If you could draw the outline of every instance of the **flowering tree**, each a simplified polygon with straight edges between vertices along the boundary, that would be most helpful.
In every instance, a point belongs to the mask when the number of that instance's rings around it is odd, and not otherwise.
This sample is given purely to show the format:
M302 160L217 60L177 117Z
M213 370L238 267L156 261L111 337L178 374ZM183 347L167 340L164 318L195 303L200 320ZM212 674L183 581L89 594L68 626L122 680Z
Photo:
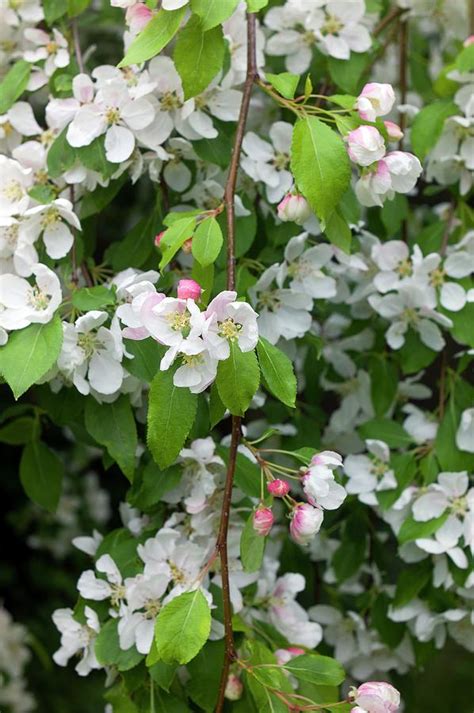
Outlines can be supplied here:
M469 203L474 165L474 41L465 31L474 16L469 2L406 0L147 0L9 0L2 8L0 116L0 370L3 380L0 442L22 449L18 471L23 491L30 500L26 527L14 519L29 548L47 551L56 571L65 571L71 543L80 552L74 590L50 615L58 633L54 662L101 680L107 713L343 711L389 713L399 710L403 675L424 665L449 639L473 652L474 454L474 387L468 382L474 351L474 214ZM18 654L0 665L0 703L16 713L35 709L22 671L34 641L0 608L0 627Z

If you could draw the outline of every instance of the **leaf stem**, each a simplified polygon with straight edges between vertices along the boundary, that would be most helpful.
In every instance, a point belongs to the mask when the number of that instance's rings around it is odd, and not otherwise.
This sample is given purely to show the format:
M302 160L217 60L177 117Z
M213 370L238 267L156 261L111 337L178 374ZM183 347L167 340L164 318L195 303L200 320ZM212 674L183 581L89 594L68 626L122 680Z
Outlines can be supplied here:
M221 567L222 593L223 600L225 639L225 652L215 713L222 713L230 665L236 657L232 624L232 609L230 597L230 590L227 542L232 492L236 463L237 451L241 435L241 418L233 415L229 457L221 513L219 530L216 543L216 551L219 555ZM256 14L247 13L247 70L232 154L224 195L227 226L227 290L235 290L235 195L241 150L248 116L253 85L257 77L256 46Z

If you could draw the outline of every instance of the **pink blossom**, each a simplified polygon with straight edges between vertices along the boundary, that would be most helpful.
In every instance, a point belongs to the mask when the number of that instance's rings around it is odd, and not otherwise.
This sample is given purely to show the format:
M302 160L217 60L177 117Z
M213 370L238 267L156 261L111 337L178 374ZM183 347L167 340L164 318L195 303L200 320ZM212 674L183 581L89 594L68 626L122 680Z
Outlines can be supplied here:
M368 166L382 158L385 153L385 143L383 138L379 131L373 126L361 126L347 134L346 140L348 149L348 154L352 161L362 166Z
M307 503L300 503L293 509L292 518L290 525L290 533L293 540L299 544L304 545L308 543L320 530L324 517L322 509L313 506Z
M225 690L225 698L232 701L236 701L240 699L242 695L243 691L243 685L239 677L234 674L229 674Z
M471 35L465 39L463 43L463 47L467 47L473 44L474 44L474 35Z
M403 138L404 134L400 127L394 122L386 120L383 122L387 131L388 136L390 141L398 141Z
M269 493L276 497L282 497L288 494L290 488L287 482L283 480L279 479L275 479L268 483L267 484L267 489Z
M301 648L297 647L288 647L284 649L279 649L275 651L275 655L277 660L277 663L282 666L284 665L297 656L305 654L305 650Z
M374 122L378 116L384 116L390 112L395 102L395 96L393 88L390 84L368 83L364 87L356 102L356 107L359 113L360 117L366 121L370 121Z
M270 531L274 521L273 513L271 509L263 506L259 506L259 507L255 512L253 518L253 528L259 535L264 536L268 535Z
M179 299L187 299L189 298L199 302L202 290L200 285L195 281L191 279L183 279L178 282L177 289L177 295Z
M395 713L399 710L400 702L400 694L392 685L386 682L376 682L367 682L360 685L357 689L353 689L350 694L350 699L358 705L352 709L352 713Z
M125 19L132 33L137 33L144 29L152 18L153 14L152 10L143 3L139 2L127 8Z
M307 201L302 195L296 194L288 193L279 204L277 208L278 216L282 222L287 222L292 221L301 226L311 215L311 210Z
M164 235L165 231L163 230L156 235L154 239L154 242L156 246L159 246L162 239Z

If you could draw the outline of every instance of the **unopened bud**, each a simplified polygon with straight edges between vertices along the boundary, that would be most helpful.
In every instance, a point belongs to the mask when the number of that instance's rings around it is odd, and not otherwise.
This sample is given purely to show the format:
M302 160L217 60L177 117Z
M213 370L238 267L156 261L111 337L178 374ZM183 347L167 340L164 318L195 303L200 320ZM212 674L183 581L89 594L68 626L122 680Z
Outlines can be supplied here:
M388 136L390 140L394 141L398 141L403 138L404 134L400 127L396 123L387 120L383 122L387 131Z
M157 247L159 246L165 232L166 231L161 231L155 236L154 241L154 242Z
M225 690L225 698L232 701L236 701L240 699L242 695L243 691L243 685L239 677L234 674L229 674Z
M280 220L284 222L294 222L299 225L301 225L311 216L311 210L307 201L302 195L288 193L279 204L277 209Z
M273 513L271 509L263 506L259 506L255 512L253 518L253 528L259 535L264 536L268 535L270 531L274 521Z
M276 497L283 497L288 494L290 488L287 482L283 480L279 479L275 479L267 483L267 489L269 493Z
M180 299L192 299L197 302L200 298L202 290L200 285L195 281L191 279L183 279L178 282L177 289L177 297Z

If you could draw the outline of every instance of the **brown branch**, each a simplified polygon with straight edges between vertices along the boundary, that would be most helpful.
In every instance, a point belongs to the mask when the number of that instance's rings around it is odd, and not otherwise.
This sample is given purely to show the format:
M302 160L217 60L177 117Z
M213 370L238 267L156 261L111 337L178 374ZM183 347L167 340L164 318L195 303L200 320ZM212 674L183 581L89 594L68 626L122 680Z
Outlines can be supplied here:
M79 70L80 73L84 73L85 71L84 63L81 49L77 24L77 21L74 19L71 24L72 30L73 42L75 55Z
M373 36L376 37L381 33L395 20L407 11L403 8L397 7L393 7L391 11L383 18L380 21L375 27L373 31Z
M230 595L227 540L230 514L232 490L236 464L237 451L241 435L241 418L233 415L232 422L231 441L221 513L219 530L216 543L216 550L220 557L225 637L225 652L215 713L221 713L224 705L225 691L231 662L236 658L232 624L232 609ZM257 76L256 49L256 20L254 14L247 14L247 71L229 171L224 194L227 224L227 289L232 291L235 287L235 194L242 144L248 115L253 84Z
M443 256L445 255L447 249L455 215L456 204L454 199L452 199L450 205L447 216L445 229L443 235L442 242L440 248L440 255Z

